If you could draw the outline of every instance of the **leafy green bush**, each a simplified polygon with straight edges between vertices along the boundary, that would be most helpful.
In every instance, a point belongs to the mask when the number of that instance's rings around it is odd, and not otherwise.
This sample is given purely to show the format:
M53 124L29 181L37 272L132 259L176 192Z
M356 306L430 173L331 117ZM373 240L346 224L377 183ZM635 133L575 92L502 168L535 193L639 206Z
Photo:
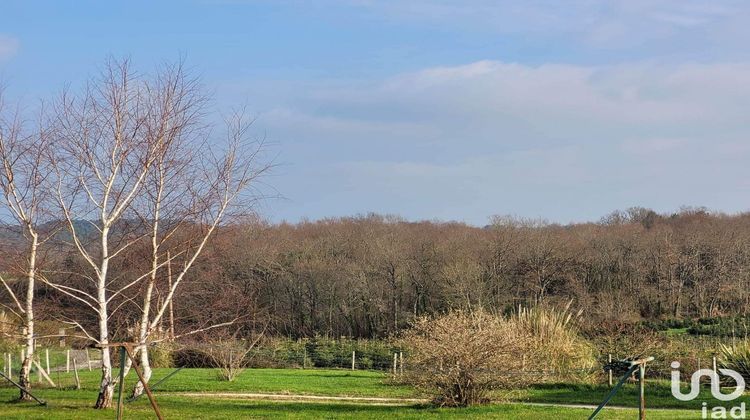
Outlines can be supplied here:
M665 331L675 329L685 329L688 334L693 335L713 336L718 337L747 337L750 332L750 316L737 316L735 317L720 317L700 318L696 320L690 319L673 319L644 321L640 323L641 327L649 329L653 331Z
M373 368L373 360L366 356L359 358L359 360L357 360L357 366L361 369L369 370Z
M316 367L339 367L342 365L336 362L339 360L339 350L335 342L332 340L316 337L311 341L307 342L305 346L307 350L308 359Z

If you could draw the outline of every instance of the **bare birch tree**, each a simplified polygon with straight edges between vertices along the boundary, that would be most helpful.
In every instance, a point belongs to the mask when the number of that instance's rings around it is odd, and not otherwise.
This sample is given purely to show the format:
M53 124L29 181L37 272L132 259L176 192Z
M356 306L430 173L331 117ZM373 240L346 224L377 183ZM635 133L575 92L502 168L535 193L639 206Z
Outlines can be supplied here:
M119 61L110 60L99 78L91 80L80 95L63 94L55 106L55 144L58 152L53 162L57 177L56 195L72 244L90 269L88 273L80 273L87 287L65 285L47 279L47 284L63 294L85 305L94 312L98 321L98 331L92 335L78 321L72 321L93 341L101 348L102 370L99 394L95 408L111 407L114 387L110 354L110 333L108 324L112 302L145 277L125 280L110 272L110 264L126 249L144 237L143 232L131 223L136 217L132 208L134 200L141 194L154 161L162 146L163 139L149 129L149 122L168 118L159 114L167 111L156 106L159 94L146 78L135 73L127 60Z
M233 115L227 122L227 139L213 139L209 126L204 125L204 106L206 102L197 80L186 75L181 64L163 67L151 79L134 74L127 61L119 62L110 61L101 78L91 81L81 96L63 95L56 108L55 140L61 146L53 161L57 176L57 201L64 216L71 242L89 268L89 274L79 273L85 286L61 283L47 279L46 283L64 295L85 305L95 313L98 321L98 333L89 333L81 322L71 321L102 349L102 378L96 408L111 407L114 384L110 356L110 316L122 305L133 302L136 290L143 292L135 340L146 382L151 376L147 344L173 302L176 291L201 254L211 236L234 211L256 196L247 193L249 184L269 167L257 163L263 144L248 139L249 122L240 115ZM150 264L127 278L111 271L114 259L123 256L126 248L149 241ZM171 281L155 306L154 298L160 267L178 265ZM140 382L133 391L137 396L143 388Z
M149 227L151 247L151 268L143 296L138 333L140 361L144 379L147 383L152 373L148 357L148 342L172 306L176 291L198 259L209 240L223 222L248 211L258 195L250 193L252 183L270 168L268 163L262 160L263 142L248 138L248 129L251 123L240 113L235 113L226 122L227 139L217 142L203 141L199 143L189 142L191 129L186 132L173 131L168 137L152 168L146 206L149 215L145 220ZM163 298L155 304L154 295L159 268L170 257L181 263L175 273L169 273L169 281ZM174 127L183 130L196 124L184 116L176 118ZM143 393L143 383L138 380L133 391L134 397ZM185 77L180 70L173 73L178 80ZM177 89L181 92L191 94L191 89ZM178 86L186 84L172 82L168 85ZM206 327L210 328L225 324Z
M13 227L20 227L24 243L17 254L21 259L10 273L24 279L23 299L19 299L15 290L9 285L9 281L0 274L0 281L10 295L18 310L17 316L23 319L23 338L26 345L19 375L19 384L26 390L31 389L30 371L34 356L35 327L34 300L38 268L39 247L50 238L54 230L51 223L42 226L48 219L49 199L47 179L50 172L49 163L46 153L50 145L47 130L42 126L41 117L37 127L29 130L17 111L6 113L2 101L2 92L0 91L0 177L0 188L3 194L4 204ZM23 388L20 392L20 400L31 400L31 396Z

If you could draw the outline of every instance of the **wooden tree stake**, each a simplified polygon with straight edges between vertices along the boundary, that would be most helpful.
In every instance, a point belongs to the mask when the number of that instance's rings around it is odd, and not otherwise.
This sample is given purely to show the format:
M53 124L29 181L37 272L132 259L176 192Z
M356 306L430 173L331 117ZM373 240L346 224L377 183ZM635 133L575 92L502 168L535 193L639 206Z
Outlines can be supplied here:
M80 388L80 382L78 373L77 368L76 358L75 357L71 360L73 361L74 374L75 378L76 388L78 391Z
M41 372L43 377L51 386L56 387L58 386L52 380L49 376L42 368L40 364L36 361L34 361L34 363L39 371ZM59 377L58 380L59 382Z

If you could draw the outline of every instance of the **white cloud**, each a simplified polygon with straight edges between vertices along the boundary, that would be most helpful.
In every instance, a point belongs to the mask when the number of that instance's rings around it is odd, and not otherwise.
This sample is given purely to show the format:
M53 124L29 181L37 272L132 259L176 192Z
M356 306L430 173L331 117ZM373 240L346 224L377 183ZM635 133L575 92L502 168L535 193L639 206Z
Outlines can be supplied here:
M5 60L11 57L16 54L20 46L19 41L15 38L6 35L0 34L0 61Z
M280 142L289 182L277 187L289 199L289 211L282 207L275 212L281 218L302 211L311 217L372 211L400 213L412 218L432 217L464 219L481 225L491 213L512 213L563 221L595 219L615 208L644 205L667 211L683 204L700 204L730 212L750 208L746 163L750 158L750 134L746 111L750 105L750 65L741 63L666 65L647 63L611 66L579 66L556 63L534 66L494 61L482 61L463 65L436 67L397 75L380 81L306 84L304 89L271 89L278 94L260 120L272 139Z

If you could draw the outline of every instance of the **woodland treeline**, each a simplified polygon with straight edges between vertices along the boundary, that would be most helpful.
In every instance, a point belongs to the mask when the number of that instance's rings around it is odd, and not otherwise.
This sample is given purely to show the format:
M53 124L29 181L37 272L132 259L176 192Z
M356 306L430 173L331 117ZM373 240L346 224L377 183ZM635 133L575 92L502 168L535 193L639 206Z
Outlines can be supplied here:
M597 223L560 225L498 217L483 229L459 223L407 222L397 217L374 215L287 224L252 222L223 227L213 239L173 303L177 330L190 330L206 324L236 319L236 325L247 334L265 329L266 333L294 338L315 336L376 338L388 336L404 328L417 316L444 312L453 308L481 308L498 313L508 312L518 305L563 305L572 300L574 308L583 308L585 320L595 323L747 314L750 285L750 214L731 215L713 214L701 208L686 208L672 215L659 215L647 209L637 208L612 213ZM134 247L121 272L138 265L139 251ZM68 266L62 271L75 272L75 258L73 253L60 261ZM114 318L128 319L129 303L125 302ZM116 323L115 335L127 335L128 324ZM50 301L65 298L50 291L39 299ZM165 279L161 278L156 288L164 287ZM69 311L78 306L69 301Z

